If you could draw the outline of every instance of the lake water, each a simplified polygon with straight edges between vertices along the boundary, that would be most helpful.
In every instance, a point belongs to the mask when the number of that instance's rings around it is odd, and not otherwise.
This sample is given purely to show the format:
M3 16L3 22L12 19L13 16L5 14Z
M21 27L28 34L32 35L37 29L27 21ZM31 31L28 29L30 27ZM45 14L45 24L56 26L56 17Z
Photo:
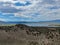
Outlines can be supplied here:
M60 24L60 23L50 22L42 22L38 23L21 23L29 26L38 26L49 27L60 27L58 26L54 26L59 24Z

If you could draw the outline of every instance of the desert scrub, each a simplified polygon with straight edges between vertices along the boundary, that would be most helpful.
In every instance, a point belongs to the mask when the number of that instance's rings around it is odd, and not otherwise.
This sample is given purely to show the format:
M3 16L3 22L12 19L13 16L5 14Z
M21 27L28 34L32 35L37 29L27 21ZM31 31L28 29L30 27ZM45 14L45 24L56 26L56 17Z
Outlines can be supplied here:
M31 41L31 43L30 41L28 45L39 45L39 43L34 41Z

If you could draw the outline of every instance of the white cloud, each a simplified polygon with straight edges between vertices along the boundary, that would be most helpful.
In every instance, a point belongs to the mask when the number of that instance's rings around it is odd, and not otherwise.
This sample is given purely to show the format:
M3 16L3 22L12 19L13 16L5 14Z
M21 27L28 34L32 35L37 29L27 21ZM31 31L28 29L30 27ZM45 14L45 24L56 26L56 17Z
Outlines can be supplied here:
M0 21L6 21L6 19L0 18Z
M10 2L11 4L10 8L11 7L18 9L16 10L20 10L20 9L24 11L19 11L14 13L15 16L17 16L29 18L33 18L33 20L51 20L60 19L60 0L16 0L17 1L9 0L0 0L1 3L2 1L5 2ZM26 2L27 1L31 3L31 5L27 6L18 6L14 5L14 3L19 2L25 4ZM36 15L36 17L34 16ZM5 6L6 6L6 5L5 4ZM51 10L51 8L52 8L52 9ZM36 14L36 13L37 13L38 14Z

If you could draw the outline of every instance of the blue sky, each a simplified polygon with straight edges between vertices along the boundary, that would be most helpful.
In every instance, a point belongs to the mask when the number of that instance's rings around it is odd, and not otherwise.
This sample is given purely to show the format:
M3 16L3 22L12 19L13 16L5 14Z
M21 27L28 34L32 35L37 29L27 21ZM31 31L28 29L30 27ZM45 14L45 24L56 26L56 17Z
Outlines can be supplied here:
M0 0L0 21L35 21L33 22L42 21L47 21L56 20L60 20L60 0Z

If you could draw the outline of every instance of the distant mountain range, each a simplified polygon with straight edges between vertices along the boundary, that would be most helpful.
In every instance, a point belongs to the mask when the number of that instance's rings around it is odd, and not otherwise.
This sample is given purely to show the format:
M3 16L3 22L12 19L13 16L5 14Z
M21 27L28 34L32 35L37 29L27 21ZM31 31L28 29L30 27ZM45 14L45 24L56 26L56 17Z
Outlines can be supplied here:
M20 22L10 22L0 21L0 24L15 24L26 23L34 23L45 22L60 22L60 20L54 20L50 21L45 21L33 22L22 21Z
M53 20L50 22L60 22L60 20Z
M50 21L39 21L42 22L60 22L60 20L52 20Z
M0 20L0 24L4 23L5 24L7 22L1 21Z

